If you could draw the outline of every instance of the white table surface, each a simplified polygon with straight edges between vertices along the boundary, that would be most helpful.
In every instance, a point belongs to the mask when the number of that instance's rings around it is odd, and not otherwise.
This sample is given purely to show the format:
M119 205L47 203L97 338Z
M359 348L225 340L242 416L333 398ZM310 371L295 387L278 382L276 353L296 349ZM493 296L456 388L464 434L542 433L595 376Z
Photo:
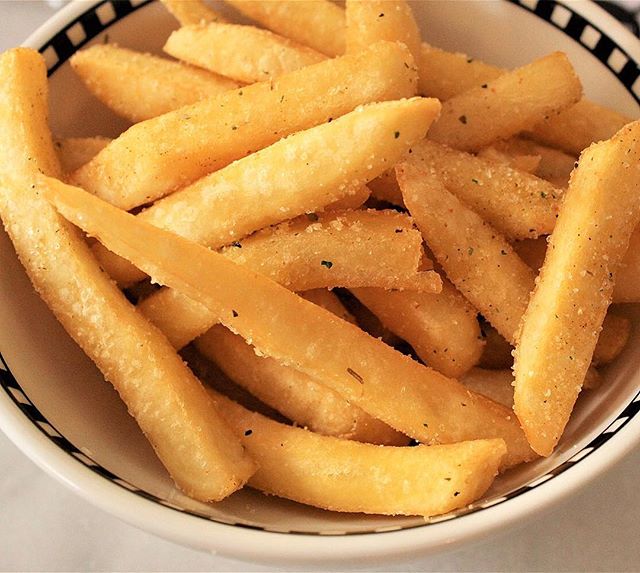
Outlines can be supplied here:
M209 555L178 546L138 530L93 507L39 469L0 433L0 571L271 571L282 570ZM636 451L607 473L553 509L522 525L456 551L402 563L382 565L374 570L399 571L640 571L640 451ZM0 0L0 51L16 45L54 12L44 2L32 0Z

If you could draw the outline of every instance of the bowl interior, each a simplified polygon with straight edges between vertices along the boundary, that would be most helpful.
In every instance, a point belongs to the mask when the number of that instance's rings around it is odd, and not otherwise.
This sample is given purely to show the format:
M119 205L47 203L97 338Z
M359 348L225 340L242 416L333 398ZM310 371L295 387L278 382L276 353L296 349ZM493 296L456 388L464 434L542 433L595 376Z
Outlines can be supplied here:
M65 437L56 444L108 480L166 506L222 523L237 524L271 531L323 534L361 533L426 525L423 518L390 518L325 512L244 489L221 503L207 505L188 498L176 490L146 441L110 385L107 384L93 365L69 338L32 289L4 232L0 233L0 349L7 371L0 371L0 398L22 404L24 414L50 435ZM512 2L418 2L413 4L426 41L449 50L456 50L498 65L512 68L556 49L567 52L583 80L587 96L631 116L638 117L638 101L628 80L626 86L617 71L605 66L602 54L585 43L592 38L586 31L588 23L570 37L566 29L572 17L569 8L549 2L540 15ZM550 457L510 471L498 479L485 497L471 508L426 523L437 522L523 495L544 478L560 473L575 463L585 463L585 447L604 441L597 437L620 416L637 394L638 380L637 366L640 363L639 309L629 304L622 311L634 320L633 336L624 353L614 364L604 370L605 383L596 391L582 393L572 419L556 452ZM64 61L69 53L60 55L50 49L43 50L50 67L56 67L51 77L51 128L57 137L105 135L114 137L128 126L89 95ZM66 35L75 39L95 34L88 43L115 42L129 48L160 53L166 35L177 26L159 3L122 3L117 10L112 2L100 2L95 13L102 26L95 26L96 17L90 34L85 26L87 18L71 23ZM117 17L122 4L128 4L132 11L124 17ZM558 16L551 13L553 9L562 9Z

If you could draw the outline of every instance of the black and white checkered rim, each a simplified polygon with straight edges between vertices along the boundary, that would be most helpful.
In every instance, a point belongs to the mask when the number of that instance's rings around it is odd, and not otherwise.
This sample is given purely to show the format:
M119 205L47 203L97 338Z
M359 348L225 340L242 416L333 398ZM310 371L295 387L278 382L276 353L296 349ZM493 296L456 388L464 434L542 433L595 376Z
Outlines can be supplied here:
M414 524L382 527L368 531L349 532L345 531L313 532L264 527L241 522L221 519L197 511L184 509L173 503L158 497L122 479L97 463L77 448L56 430L33 404L11 372L4 358L0 352L0 386L28 419L52 442L87 468L120 487L142 497L174 510L218 523L264 531L305 535L357 535L388 532L426 526L470 514L486 508L496 506L536 488L573 467L599 449L631 421L640 412L640 391L608 427L572 457L546 474L503 496L481 501L466 508ZM506 0L527 10L561 30L588 50L612 71L640 104L640 72L638 63L597 27L572 10L570 6L554 0ZM104 0L74 20L40 48L46 62L49 76L53 73L81 47L114 24L154 0Z

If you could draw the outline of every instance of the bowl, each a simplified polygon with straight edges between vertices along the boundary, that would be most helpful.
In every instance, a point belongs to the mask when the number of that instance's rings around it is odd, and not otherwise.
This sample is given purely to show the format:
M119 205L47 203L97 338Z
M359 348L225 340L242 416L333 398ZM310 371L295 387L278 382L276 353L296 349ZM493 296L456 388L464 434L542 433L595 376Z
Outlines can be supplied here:
M188 498L177 490L117 395L64 331L34 292L5 233L0 233L0 392L0 427L28 457L91 503L140 528L182 544L244 560L308 565L334 563L359 564L427 554L465 543L530 517L533 513L554 504L606 470L640 442L640 328L640 308L629 304L623 309L635 325L630 342L618 360L603 371L605 382L597 392L583 393L555 454L501 475L482 499L462 510L434 518L367 516L326 512L246 489L217 504L204 504ZM412 4L425 39L434 45L468 54L503 67L515 67L556 49L568 53L590 98L635 118L640 110L640 42L594 3L527 0L487 2L421 2ZM128 126L91 97L71 71L67 60L75 51L87 45L108 40L130 48L160 53L163 41L176 24L159 3L146 0L95 0L70 3L24 43L43 52L51 81L52 130L57 137L102 135L115 136Z

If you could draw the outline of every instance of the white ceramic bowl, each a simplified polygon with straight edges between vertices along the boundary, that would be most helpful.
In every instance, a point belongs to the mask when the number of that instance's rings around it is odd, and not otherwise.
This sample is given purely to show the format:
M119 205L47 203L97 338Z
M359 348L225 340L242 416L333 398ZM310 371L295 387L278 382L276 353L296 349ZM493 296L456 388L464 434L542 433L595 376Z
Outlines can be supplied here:
M247 560L302 564L376 561L437 551L478 537L522 519L568 495L613 464L640 441L640 395L638 391L640 355L640 311L631 306L626 309L636 325L631 342L618 361L604 372L606 381L597 392L585 392L554 455L500 476L486 496L469 508L431 520L328 513L245 489L216 506L197 503L177 491L111 387L70 339L34 293L4 233L0 236L0 427L30 458L92 503L134 525L183 544ZM640 42L597 6L591 3L524 0L517 2L498 0L491 2L418 2L413 5L426 40L443 48L461 51L501 66L513 67L556 49L568 52L591 98L636 118L639 114L640 88L639 72ZM174 23L161 6L146 0L93 0L71 3L29 38L25 44L43 51L51 76L52 129L57 136L116 135L126 125L92 99L71 72L67 60L77 48L108 38L131 48L158 51Z

